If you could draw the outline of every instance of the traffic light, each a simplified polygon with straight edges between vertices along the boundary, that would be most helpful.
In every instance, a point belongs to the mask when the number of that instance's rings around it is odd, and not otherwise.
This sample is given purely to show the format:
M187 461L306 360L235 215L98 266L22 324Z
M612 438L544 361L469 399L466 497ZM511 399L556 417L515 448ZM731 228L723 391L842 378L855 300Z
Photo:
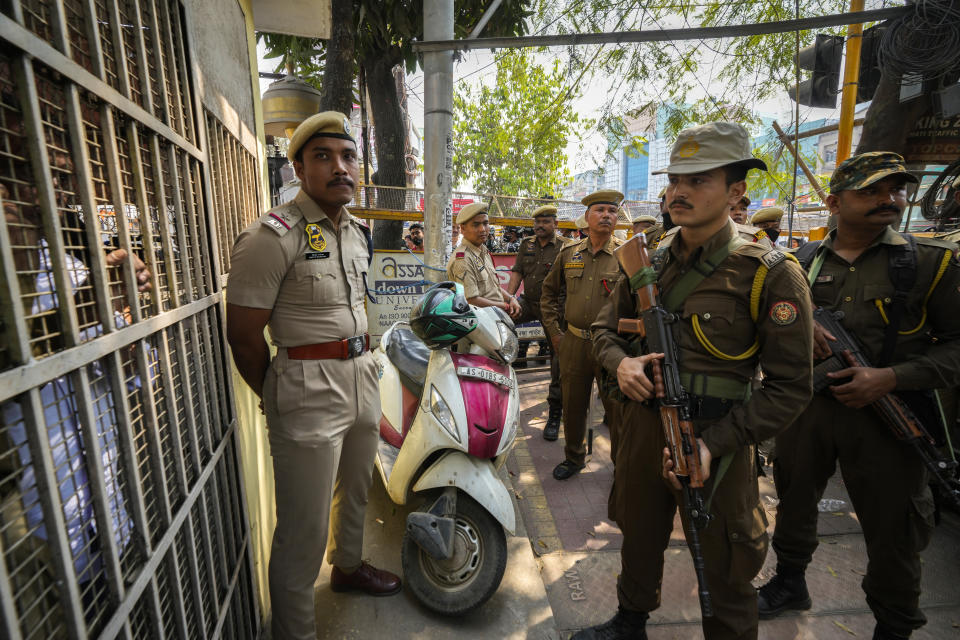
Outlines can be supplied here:
M796 58L797 67L813 72L811 77L799 84L799 103L813 107L835 108L840 78L840 70L843 51L844 37L817 34L815 44L800 50ZM795 84L791 89L789 98L798 100L798 88Z
M857 97L856 102L860 103L872 100L880 82L881 72L879 57L880 44L887 26L883 23L864 30L862 37L862 42L860 62L858 77Z

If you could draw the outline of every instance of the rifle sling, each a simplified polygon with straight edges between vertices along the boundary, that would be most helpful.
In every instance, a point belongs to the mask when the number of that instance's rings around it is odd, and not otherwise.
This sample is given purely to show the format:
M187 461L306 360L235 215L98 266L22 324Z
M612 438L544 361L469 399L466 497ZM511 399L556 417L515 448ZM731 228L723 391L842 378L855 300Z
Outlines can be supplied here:
M722 246L709 256L695 265L692 269L680 277L662 296L662 302L665 309L672 313L676 312L687 298L696 288L705 279L740 245L745 242L735 233L727 244Z

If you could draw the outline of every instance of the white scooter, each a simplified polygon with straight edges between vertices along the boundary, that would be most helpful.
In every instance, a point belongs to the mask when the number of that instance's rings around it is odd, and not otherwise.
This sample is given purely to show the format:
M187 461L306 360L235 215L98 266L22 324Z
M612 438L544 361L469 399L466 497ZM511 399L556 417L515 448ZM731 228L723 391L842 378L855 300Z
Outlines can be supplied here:
M504 574L507 552L505 530L514 533L515 517L512 501L498 473L515 441L519 411L517 378L510 364L517 356L518 342L513 322L505 312L494 307L480 308L468 305L460 285L445 281L428 289L411 312L411 322L396 322L383 336L375 353L380 381L382 415L376 464L391 500L405 505L410 494L423 494L423 507L409 514L401 551L405 585L424 606L441 614L458 615L482 605L496 591Z

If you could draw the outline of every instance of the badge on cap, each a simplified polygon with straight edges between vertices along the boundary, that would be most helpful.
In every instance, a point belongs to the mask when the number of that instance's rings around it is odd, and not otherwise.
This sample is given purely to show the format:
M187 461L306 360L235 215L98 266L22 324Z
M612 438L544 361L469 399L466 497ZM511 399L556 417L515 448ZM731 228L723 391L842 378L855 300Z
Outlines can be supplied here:
M772 306L770 312L770 319L776 324L782 326L786 326L795 322L798 314L797 308L793 303L786 301L779 301Z
M309 246L317 252L322 252L326 247L326 242L319 224L311 223L306 226L306 233Z
M343 123L343 129L345 134L350 135L351 133L351 126L349 120L345 116Z
M677 156L685 158L691 157L696 154L699 150L700 146L696 141L691 140L682 145L677 151Z

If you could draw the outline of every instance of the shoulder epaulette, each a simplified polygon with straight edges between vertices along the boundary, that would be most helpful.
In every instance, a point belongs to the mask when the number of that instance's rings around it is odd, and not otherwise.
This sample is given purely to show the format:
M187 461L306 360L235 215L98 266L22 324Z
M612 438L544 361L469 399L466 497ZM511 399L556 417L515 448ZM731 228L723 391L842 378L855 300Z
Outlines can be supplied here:
M940 249L949 249L956 252L958 247L956 243L941 238L923 237L915 237L918 245L934 247Z
M769 269L775 266L787 258L786 254L779 250L766 245L745 241L740 244L734 249L733 253L757 259L763 263Z
M283 236L299 222L303 217L299 208L292 202L273 208L260 217L259 221L264 225L271 229L279 235Z
M462 250L455 253L455 259L460 259L465 258L465 251L462 251Z
M786 253L773 249L764 254L761 258L762 261L767 268L770 269L786 259Z

